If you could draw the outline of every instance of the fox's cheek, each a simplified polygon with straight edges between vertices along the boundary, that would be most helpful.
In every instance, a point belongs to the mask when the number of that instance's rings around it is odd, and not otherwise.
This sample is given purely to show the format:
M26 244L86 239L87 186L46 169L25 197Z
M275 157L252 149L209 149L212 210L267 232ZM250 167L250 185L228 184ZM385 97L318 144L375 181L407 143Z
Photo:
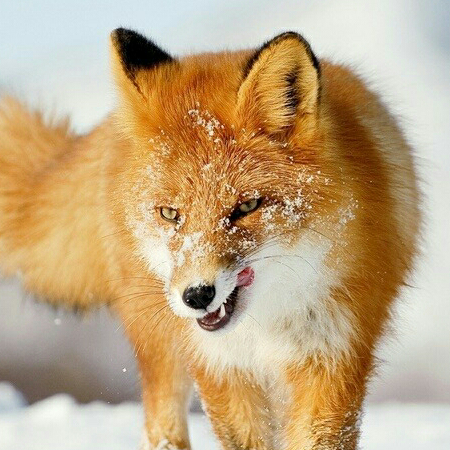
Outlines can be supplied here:
M148 236L140 240L138 244L138 251L141 257L147 265L148 270L158 276L165 284L166 290L168 287L167 285L172 276L174 262L170 250L165 242L156 238Z
M134 248L135 252L140 259L144 261L148 271L158 276L165 285L167 291L167 284L172 275L174 264L172 255L169 248L169 244L175 233L174 227L159 227L154 217L154 210L153 203L141 203L137 209L139 215L129 214L126 218L126 226L134 238Z

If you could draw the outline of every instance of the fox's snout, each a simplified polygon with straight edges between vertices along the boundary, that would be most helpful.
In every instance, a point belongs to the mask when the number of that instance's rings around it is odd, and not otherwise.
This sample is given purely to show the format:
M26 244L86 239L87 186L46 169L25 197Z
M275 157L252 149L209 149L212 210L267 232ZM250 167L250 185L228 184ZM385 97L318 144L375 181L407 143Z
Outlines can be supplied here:
M188 286L184 291L182 295L183 303L189 307L197 310L200 309L206 309L213 301L216 295L216 286L213 284L199 284L194 286ZM236 277L236 287L248 287L253 283L254 277L254 271L251 267L247 267L239 272Z
M207 331L215 331L224 328L233 318L234 322L245 307L250 291L248 290L255 280L255 271L251 266L239 267L234 269L217 267L214 271L211 266L198 278L201 267L196 266L196 270L191 270L179 279L181 273L177 271L169 289L169 303L175 313L180 316L196 319L199 327ZM196 273L197 277L193 278Z

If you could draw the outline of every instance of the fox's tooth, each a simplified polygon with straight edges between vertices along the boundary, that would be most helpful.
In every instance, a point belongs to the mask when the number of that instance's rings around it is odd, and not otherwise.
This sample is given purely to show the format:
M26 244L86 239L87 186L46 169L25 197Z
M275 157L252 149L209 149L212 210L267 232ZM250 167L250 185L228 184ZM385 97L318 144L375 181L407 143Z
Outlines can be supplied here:
M224 299L226 300L222 303L225 304L227 303L227 299Z
M220 308L219 317L222 318L225 316L225 307L223 303Z

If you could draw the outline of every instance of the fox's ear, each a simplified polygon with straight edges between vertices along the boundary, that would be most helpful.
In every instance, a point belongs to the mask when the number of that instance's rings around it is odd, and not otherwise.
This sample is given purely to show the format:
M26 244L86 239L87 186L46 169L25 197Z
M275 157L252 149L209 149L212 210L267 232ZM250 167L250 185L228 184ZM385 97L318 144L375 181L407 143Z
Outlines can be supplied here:
M298 124L303 127L311 127L316 120L319 101L320 85L320 68L319 63L306 40L300 35L294 32L287 32L277 36L258 49L248 61L244 69L244 78L238 92L237 106L239 115L253 128L261 128L267 133L274 136L282 136L287 134Z
M115 78L120 90L134 94L139 94L147 99L149 88L149 70L161 64L175 61L171 56L152 42L140 34L134 31L122 28L118 28L111 33L112 61Z

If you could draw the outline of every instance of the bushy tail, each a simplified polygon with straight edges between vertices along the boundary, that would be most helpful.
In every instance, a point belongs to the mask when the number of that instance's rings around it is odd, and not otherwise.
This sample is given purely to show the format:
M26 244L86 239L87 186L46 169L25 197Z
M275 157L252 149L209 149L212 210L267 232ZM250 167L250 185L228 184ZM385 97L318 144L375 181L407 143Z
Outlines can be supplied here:
M61 154L65 152L74 138L69 131L69 123L67 119L57 122L53 119L45 120L42 113L28 109L18 101L10 97L2 97L0 101L0 260L0 266L5 267L5 251L7 255L10 241L20 225L21 217L21 211L30 196L37 177Z
M51 118L45 121L42 112L29 110L17 100L11 97L5 97L0 100L0 188L13 188L16 183L36 174L48 164L60 153L67 149L67 145L73 138L69 131L69 123L68 118L58 122Z

